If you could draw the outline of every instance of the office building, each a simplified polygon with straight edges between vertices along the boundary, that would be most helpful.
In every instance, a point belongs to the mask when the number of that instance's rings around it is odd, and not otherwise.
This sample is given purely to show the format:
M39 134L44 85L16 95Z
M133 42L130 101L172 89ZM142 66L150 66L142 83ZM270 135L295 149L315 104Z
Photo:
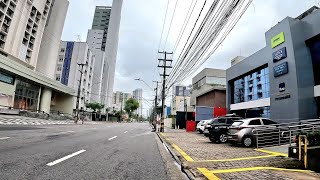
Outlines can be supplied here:
M95 102L91 98L92 93L91 90L93 79L95 79L94 72L95 57L93 55L86 42L73 42L61 41L59 53L56 60L57 63L55 75L55 79L63 84L72 88L78 92L79 84L82 71L81 85L80 90L80 94L79 109L85 109L85 104L91 102ZM73 108L76 109L76 103L75 101Z
M317 7L313 7L296 18L287 17L281 21L265 33L266 47L253 54L227 69L227 101L229 112L233 112L245 117L254 117L258 116L267 117L279 122L288 122L319 117L320 75L319 77L320 47L320 11Z
M132 95L129 93L125 93L118 91L114 93L113 94L113 104L112 108L115 110L120 111L124 109L125 103L125 102L131 98L132 98Z
M134 90L132 94L132 98L138 101L139 105L139 108L137 109L135 113L139 115L140 116L142 116L143 104L143 98L142 93L143 95L143 90L141 88L137 88L139 89Z
M199 73L194 77L192 79L192 85L193 85L191 93L191 106L203 106L221 108L225 108L226 106L226 71L221 69L217 69L205 68Z
M180 85L176 85L172 87L172 92L171 111L171 115L177 115L177 111L184 112L186 111L189 112L193 111L193 107L190 106L190 87Z
M54 80L54 76L55 64L63 27L69 3L67 0L61 0L57 1L47 0L46 1L40 0L26 1L8 0L0 2L0 9L3 13L0 17L0 53L1 51L0 60L0 104L1 108L6 108L10 107L29 110L38 110L50 113L51 110L72 113L70 106L73 102L75 93L73 89L63 85Z
M94 54L98 53L99 55L105 59L101 60L96 58L95 68L102 67L97 73L102 72L101 79L101 84L93 88L94 92L101 91L98 93L101 98L101 100L107 107L111 107L113 103L112 100L114 81L116 61L118 45L119 34L120 22L121 18L122 0L114 0L112 6L113 7L103 6L96 6L92 27L88 32L87 41L90 49L92 49ZM105 55L102 55L104 51Z

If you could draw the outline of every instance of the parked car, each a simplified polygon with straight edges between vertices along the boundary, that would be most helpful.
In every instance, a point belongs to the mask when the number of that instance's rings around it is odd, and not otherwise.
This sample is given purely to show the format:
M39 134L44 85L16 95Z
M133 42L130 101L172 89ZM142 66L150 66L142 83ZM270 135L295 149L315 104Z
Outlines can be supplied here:
M211 120L201 120L197 125L196 129L198 130L196 131L200 131L198 132L203 133L204 132L204 128L207 123L208 122Z
M204 136L209 137L209 129L213 124L215 120L216 119L212 119L208 121L204 127L204 131L203 132Z
M205 131L204 132L207 137L209 137L210 141L219 143L223 143L227 142L227 134L229 127L233 122L237 120L241 120L242 118L238 116L223 116L221 117L215 118L210 124L206 125Z
M252 131L254 127L266 125L272 125L277 124L277 123L269 119L263 118L250 118L248 119L238 120L233 123L229 128L228 133L228 141L234 144L236 144L240 143L245 146L248 147L250 147L254 145L255 141L255 139Z

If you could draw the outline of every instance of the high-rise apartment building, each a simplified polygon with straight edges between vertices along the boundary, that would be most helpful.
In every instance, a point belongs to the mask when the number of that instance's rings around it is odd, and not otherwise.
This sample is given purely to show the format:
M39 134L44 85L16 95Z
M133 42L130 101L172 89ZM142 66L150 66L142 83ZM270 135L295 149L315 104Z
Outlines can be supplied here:
M113 94L113 106L112 106L114 110L120 111L124 109L125 103L125 102L131 98L132 98L132 95L129 93L125 93L118 91L114 93Z
M137 89L133 91L133 96L131 97L139 102L139 107L136 111L136 113L140 116L142 116L143 104L143 98L142 96L143 90L139 88L140 89Z
M95 67L103 67L101 71L99 68L99 72L102 72L101 79L101 83L95 87L93 87L93 91L97 92L100 91L94 99L98 99L100 96L100 101L108 107L109 107L113 104L112 100L113 90L115 71L116 60L117 54L119 33L120 23L121 18L122 0L114 0L112 6L113 7L105 6L97 6L95 12L92 27L88 32L87 41L90 49L95 50L93 53L99 53L104 59L99 61L96 57L96 62ZM101 54L100 50L106 54L102 55Z
M35 110L40 110L48 113L52 110L71 113L72 109L69 105L73 103L75 92L73 89L63 85L54 80L55 64L63 27L69 3L67 0L5 0L0 2L0 82L0 108L6 108L11 107L20 109Z
M73 42L61 41L59 54L57 60L57 64L55 76L55 79L63 84L72 88L78 91L81 74L82 73L80 92L80 96L79 109L85 109L85 103L91 102L91 89L94 76L93 77L94 71L95 58L88 46L86 42ZM76 103L75 101L73 108L76 109ZM83 67L78 64L86 64Z

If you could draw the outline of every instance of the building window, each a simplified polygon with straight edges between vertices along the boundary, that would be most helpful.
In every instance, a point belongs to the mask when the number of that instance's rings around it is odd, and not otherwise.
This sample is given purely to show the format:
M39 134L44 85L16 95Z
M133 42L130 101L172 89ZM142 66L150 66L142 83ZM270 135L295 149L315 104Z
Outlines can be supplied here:
M63 56L59 56L59 62L63 62L64 60Z
M60 65L57 66L57 71L61 71L62 70L62 66Z
M56 81L60 81L61 79L60 75L56 75Z
M61 53L64 53L65 51L65 49L63 48L61 48Z
M270 96L269 74L268 68L269 67L266 67L252 73L248 74L245 76L235 80L233 83L233 94L232 103L236 104L237 103L245 102L265 98L269 98Z

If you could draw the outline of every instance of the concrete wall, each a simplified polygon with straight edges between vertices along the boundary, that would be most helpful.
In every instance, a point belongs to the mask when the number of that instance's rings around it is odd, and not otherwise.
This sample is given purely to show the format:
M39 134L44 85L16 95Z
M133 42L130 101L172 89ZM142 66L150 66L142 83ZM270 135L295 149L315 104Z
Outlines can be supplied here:
M54 98L52 103L51 104L51 110L54 111L58 111L70 114L74 113L73 112L73 108L75 107L74 105L76 101L76 97L75 96L65 95L67 94L63 94L56 92L52 92L54 93L53 96Z
M197 106L201 106L216 107L221 107L225 108L226 106L226 91L222 90L214 90L197 97Z
M46 26L44 30L44 35L41 42L40 50L38 58L36 70L42 73L48 77L54 79L55 77L56 62L59 52L60 41L62 34L63 29L68 8L69 4L70 3L66 0L55 0L49 17L48 18Z

